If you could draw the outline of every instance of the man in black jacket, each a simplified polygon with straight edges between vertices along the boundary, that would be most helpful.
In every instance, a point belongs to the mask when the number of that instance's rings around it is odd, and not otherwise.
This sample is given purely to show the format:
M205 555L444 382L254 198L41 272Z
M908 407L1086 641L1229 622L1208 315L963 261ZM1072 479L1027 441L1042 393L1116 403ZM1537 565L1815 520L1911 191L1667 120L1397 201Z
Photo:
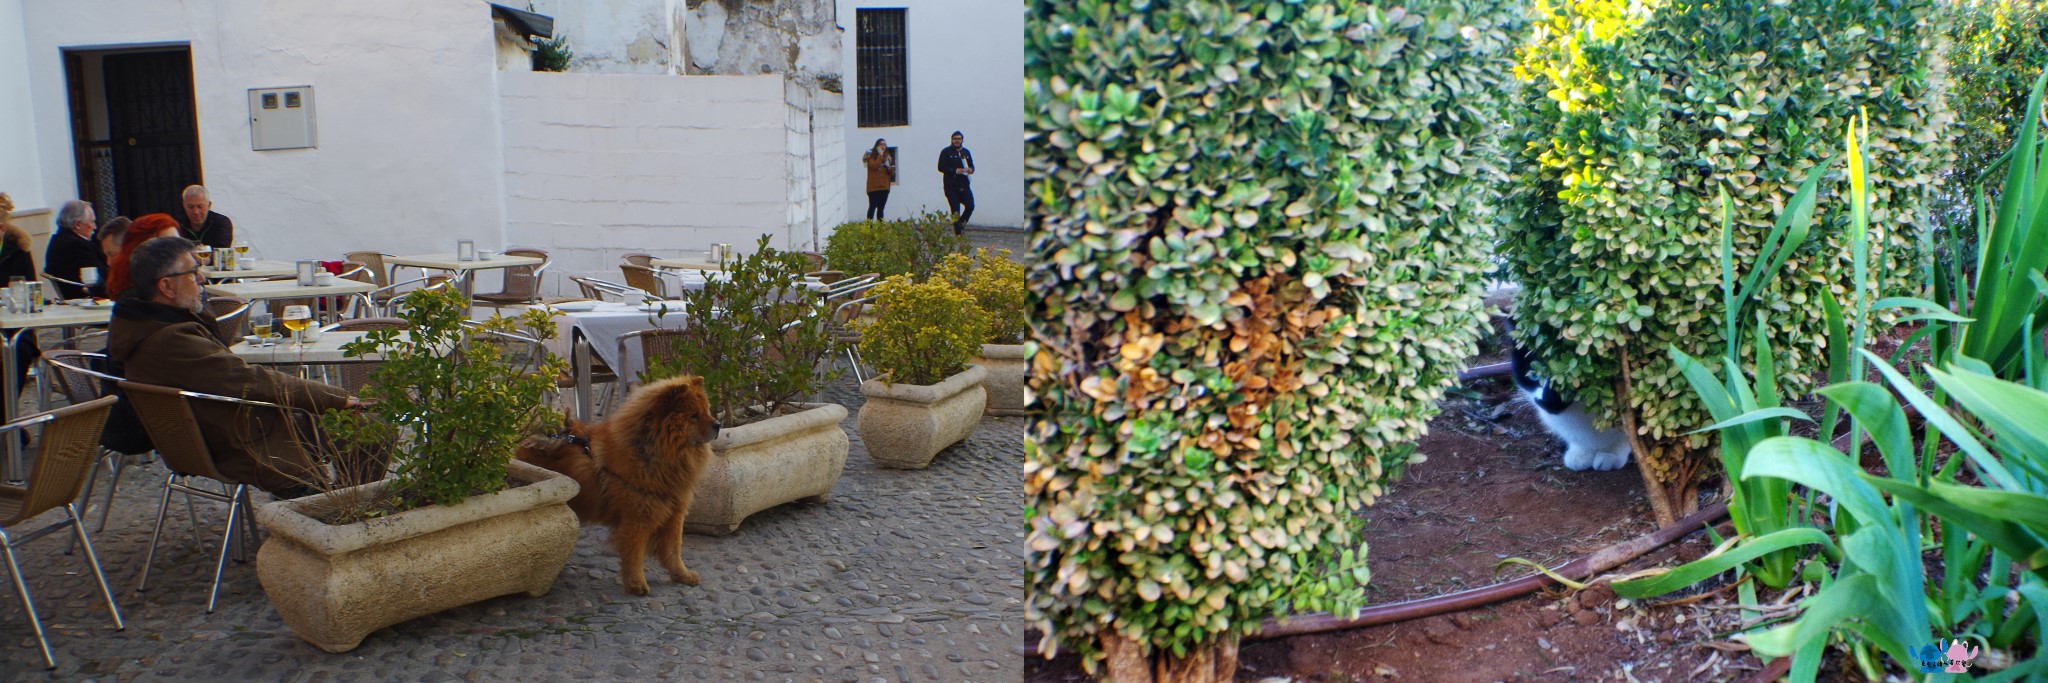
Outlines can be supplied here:
M108 272L104 254L91 238L96 225L93 206L83 201L73 200L63 204L56 216L57 230L48 244L44 261L44 272L56 278L73 282L84 282L80 272L85 268L96 268L98 273L93 286ZM100 295L99 286L85 288L57 282L58 292L62 298L71 299Z
M180 218L179 234L187 239L218 249L231 248L233 243L233 225L229 218L213 211L208 191L201 185L191 185L184 190L182 196L183 214Z
M963 146L964 136L958 130L951 135L951 146L942 149L936 169L943 175L944 191L950 209L957 217L954 227L956 235L961 234L974 209L974 199L970 184L970 177L974 172L974 165L971 153Z

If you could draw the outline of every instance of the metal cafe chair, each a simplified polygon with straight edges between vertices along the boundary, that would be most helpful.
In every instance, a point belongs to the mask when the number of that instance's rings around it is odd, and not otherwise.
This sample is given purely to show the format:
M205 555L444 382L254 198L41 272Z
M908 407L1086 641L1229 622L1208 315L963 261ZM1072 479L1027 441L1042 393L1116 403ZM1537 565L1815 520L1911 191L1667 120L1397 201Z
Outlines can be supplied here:
M54 350L43 353L42 361L48 369L52 382L71 404L78 405L101 399L107 382L118 382L124 379L98 370L105 367L108 359L104 354L72 350ZM112 472L99 520L92 531L96 533L103 530L121 478L129 469L147 463L152 449L142 444L123 445L121 438L110 440L103 434L99 441L100 449L78 500L79 511L89 515L92 495L96 487L98 473L104 467Z
M14 548L68 527L85 550L87 562L93 572L118 631L126 628L74 502L97 448L99 434L115 399L105 397L86 403L68 406L1 425L0 434L43 424L42 444L33 470L24 487L0 486L0 553L4 553L8 569L48 668L57 668ZM59 506L65 510L64 518L40 529L20 534L21 524Z
M172 492L178 492L228 504L228 514L206 611L212 614L217 603L219 583L239 530L243 539L241 549L244 554L254 539L254 523L247 511L250 506L247 483L232 479L218 472L191 408L192 399L288 411L306 411L276 404L182 390L124 380L119 386L135 407L166 466L171 470L136 590L146 591L148 577L169 508ZM223 485L223 492L197 486L195 479L210 479Z

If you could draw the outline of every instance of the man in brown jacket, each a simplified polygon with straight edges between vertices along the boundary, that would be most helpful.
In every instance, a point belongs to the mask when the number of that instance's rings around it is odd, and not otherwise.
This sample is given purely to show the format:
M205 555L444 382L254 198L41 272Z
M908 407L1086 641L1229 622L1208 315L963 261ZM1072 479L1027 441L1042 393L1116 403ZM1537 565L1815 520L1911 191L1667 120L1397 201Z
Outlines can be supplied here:
M193 242L179 237L156 237L138 248L130 258L131 295L116 301L109 330L108 353L119 373L133 381L216 395L273 403L318 413L331 409L360 408L361 402L339 387L298 378L245 362L229 350L227 341L216 336L213 316L205 312L200 301L201 282ZM220 474L285 496L309 493L316 481L302 440L315 438L317 428L306 413L195 399L191 408ZM382 462L367 468L340 468L366 472L371 479L382 478Z

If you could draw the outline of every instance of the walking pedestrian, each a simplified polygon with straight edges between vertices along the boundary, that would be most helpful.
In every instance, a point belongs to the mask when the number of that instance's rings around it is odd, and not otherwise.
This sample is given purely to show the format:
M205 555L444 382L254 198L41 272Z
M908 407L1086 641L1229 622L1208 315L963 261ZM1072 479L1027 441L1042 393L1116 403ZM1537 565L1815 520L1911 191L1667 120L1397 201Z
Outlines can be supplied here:
M971 153L963 145L965 136L956 130L951 136L951 145L941 150L937 168L943 176L944 189L949 208L956 216L954 228L956 235L963 234L964 227L974 211L974 199L969 178L974 172L974 165Z
M863 154L862 160L867 171L866 190L869 200L866 219L878 221L884 220L883 212L890 193L890 187L894 181L895 167L885 139L877 139L873 148Z

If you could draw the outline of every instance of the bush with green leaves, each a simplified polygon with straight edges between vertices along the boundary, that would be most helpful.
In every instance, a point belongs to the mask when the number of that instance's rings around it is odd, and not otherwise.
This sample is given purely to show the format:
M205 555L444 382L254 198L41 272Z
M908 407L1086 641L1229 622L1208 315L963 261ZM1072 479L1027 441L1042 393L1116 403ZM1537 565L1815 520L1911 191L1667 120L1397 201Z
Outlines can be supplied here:
M950 213L928 212L914 218L890 221L864 221L842 224L828 237L824 253L830 267L851 276L877 272L885 277L908 274L921 281L928 278L945 255L966 252L969 247L968 239L952 232L954 217Z
M1850 117L1867 114L1872 162L1887 172L1870 187L1870 287L1864 296L1907 289L1921 266L1918 247L1937 174L1947 165L1947 82L1931 17L1934 0L1847 0L1636 3L1625 0L1591 0L1539 6L1537 25L1517 72L1524 80L1509 146L1516 151L1501 246L1511 276L1522 284L1516 307L1516 340L1536 356L1535 371L1580 400L1600 419L1638 430L1637 452L1661 522L1669 523L1695 500L1688 493L1701 469L1705 435L1684 436L1711 422L1665 350L1673 344L1719 371L1720 320L1718 197L1724 192L1733 199L1733 252L1739 262L1762 262L1762 245L1782 209L1813 168L1835 155ZM1778 360L1777 380L1791 394L1805 394L1825 351L1824 299L1853 300L1845 213L1816 213L1812 238L1789 254L1784 273L1756 292Z
M1026 275L1023 266L1010 259L1010 250L979 248L971 256L964 254L948 254L942 260L934 274L935 279L943 280L972 295L981 309L992 317L985 342L989 344L1021 344L1027 327Z
M2048 3L2041 0L1960 0L1943 4L1946 23L1950 28L1950 47L1947 54L1953 85L1950 99L1958 121L1953 133L1954 167L1944 178L1941 225L1964 228L1970 219L1980 177L2010 147L2024 112L2029 87L2048 61ZM2001 177L1982 178L1991 201L1996 202Z
M837 376L837 371L821 375L815 371L818 362L831 348L830 334L820 322L829 314L825 302L799 284L810 263L801 253L777 250L769 245L769 237L763 234L754 253L729 260L721 278L708 281L699 289L684 291L682 311L657 311L654 316L689 315L692 319L681 334L661 342L669 351L650 360L638 379L644 384L687 373L701 376L714 412L726 427L746 424L778 415L798 398L815 394L821 385Z
M550 311L534 308L513 319L497 316L479 325L468 324L469 300L460 292L445 288L408 294L398 316L407 322L405 330L374 330L341 347L348 357L382 354L371 381L359 392L369 407L363 411L330 411L322 416L323 427L342 448L380 450L395 444L390 492L393 512L431 504L452 505L468 497L505 489L506 466L524 437L561 424L561 416L550 408L547 398L555 389L555 378L567 370L567 362L540 347L557 332Z
M1032 241L1034 419L1026 440L1027 617L1046 633L1041 651L1063 642L1123 680L1150 658L1193 664L1226 681L1236 638L1266 617L1297 611L1349 612L1364 603L1367 576L1355 517L1411 459L1413 443L1487 323L1482 309L1500 171L1503 90L1521 31L1519 4L1486 0L1432 0L1396 5L1324 2L1032 0L1026 11L1027 201L1044 222Z
M874 321L855 325L861 336L861 357L884 374L884 381L929 386L965 370L964 364L979 353L991 319L976 303L974 296L938 278L921 283L896 275L874 289L875 309Z

